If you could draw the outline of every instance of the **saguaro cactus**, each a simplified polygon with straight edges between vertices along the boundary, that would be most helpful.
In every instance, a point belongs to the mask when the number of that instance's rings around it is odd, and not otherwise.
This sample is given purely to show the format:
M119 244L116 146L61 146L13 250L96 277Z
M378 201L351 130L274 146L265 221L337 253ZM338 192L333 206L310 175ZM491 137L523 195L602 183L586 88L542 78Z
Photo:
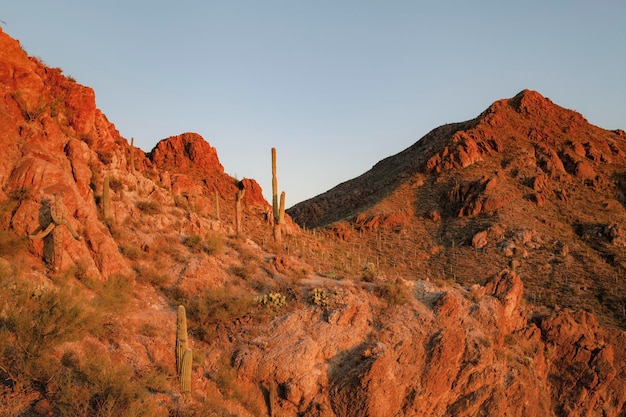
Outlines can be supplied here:
M274 220L277 221L279 214L278 209L279 211L278 200L278 190L276 170L276 148L271 148L272 168L272 203Z
M278 222L279 224L283 224L284 220L285 206L285 192L283 191L280 196L280 200L278 218Z
M180 305L179 304L177 312L177 323L176 346L176 365L178 373L180 374L182 365L183 357L184 353L188 348L188 338L187 331L186 312L184 306Z
M219 198L219 194L217 190L215 190L215 209L216 219L219 220L220 220L220 211Z
M282 223L284 219L285 192L282 192L280 198L280 204L279 206L277 177L276 172L276 148L271 148L272 164L272 202L274 223L273 228L273 234L276 242L281 242L281 234Z
M192 369L193 355L192 350L188 348L185 351L182 357L180 373L179 377L181 390L184 393L191 393L191 373Z
M276 406L277 393L276 384L273 380L269 382L268 391L268 413L270 417L275 417L276 413L277 405Z
M103 206L103 217L106 219L110 217L110 195L109 197L110 190L109 181L110 181L108 176L105 176L103 183L102 208Z
M63 244L63 236L61 226L65 226L76 240L81 240L80 236L76 233L65 217L67 211L64 205L60 194L54 194L55 200L51 206L49 198L42 198L41 202L42 206L39 211L39 225L33 233L28 235L31 240L40 239L44 239L44 247L43 252L44 260L53 270L57 270L62 266Z
M129 157L130 161L130 169L132 174L136 173L135 172L135 167L134 148L134 137L132 137L131 140L130 149L130 153Z
M242 207L243 199L245 195L245 189L241 188L236 192L235 206L236 228L236 234L241 235L243 231L242 222L243 215L242 214Z

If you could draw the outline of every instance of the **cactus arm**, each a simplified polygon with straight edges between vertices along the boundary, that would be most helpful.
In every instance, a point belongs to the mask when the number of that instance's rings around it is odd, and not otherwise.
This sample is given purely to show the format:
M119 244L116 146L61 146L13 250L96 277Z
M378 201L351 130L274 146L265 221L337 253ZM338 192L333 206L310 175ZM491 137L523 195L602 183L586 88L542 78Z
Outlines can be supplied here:
M29 239L34 240L38 239L42 239L48 235L55 227L55 223L50 223L42 232L42 229L40 225L33 233L28 235ZM36 234L38 233L36 232L41 231L41 233Z
M70 232L72 236L75 240L81 240L81 238L76 232L71 225L67 221L63 221L63 222L59 224L66 226L67 228Z

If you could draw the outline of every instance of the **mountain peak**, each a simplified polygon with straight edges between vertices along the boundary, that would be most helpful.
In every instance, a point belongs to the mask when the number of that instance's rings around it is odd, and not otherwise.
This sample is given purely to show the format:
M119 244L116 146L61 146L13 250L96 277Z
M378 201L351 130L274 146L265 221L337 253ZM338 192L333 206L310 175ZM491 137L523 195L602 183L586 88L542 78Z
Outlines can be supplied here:
M196 133L188 132L178 135L169 137L160 141L150 153L150 158L157 166L167 169L175 168L180 170L199 169L209 173L214 172L223 173L224 169L219 161L216 149L209 144L202 136Z

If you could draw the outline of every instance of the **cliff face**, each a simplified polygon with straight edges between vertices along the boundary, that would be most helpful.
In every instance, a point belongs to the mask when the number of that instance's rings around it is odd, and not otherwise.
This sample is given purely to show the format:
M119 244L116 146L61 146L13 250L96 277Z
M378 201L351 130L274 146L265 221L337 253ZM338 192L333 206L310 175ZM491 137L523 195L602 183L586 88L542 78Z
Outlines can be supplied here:
M293 211L295 218L307 225L349 219L310 233L287 222L283 242L273 242L270 209L254 179L238 181L226 174L213 147L197 134L186 133L161 140L149 154L131 146L96 107L94 92L25 54L19 43L0 31L0 287L0 415L169 415L454 416L623 416L626 402L626 334L620 328L623 274L613 275L624 262L621 187L625 134L589 126L579 114L559 108L537 93L526 91L512 99L498 101L474 121L439 127L412 147L377 164L372 171ZM194 353L191 394L181 394L174 356L176 305L187 307L190 345ZM235 195L245 188L242 234L235 234Z

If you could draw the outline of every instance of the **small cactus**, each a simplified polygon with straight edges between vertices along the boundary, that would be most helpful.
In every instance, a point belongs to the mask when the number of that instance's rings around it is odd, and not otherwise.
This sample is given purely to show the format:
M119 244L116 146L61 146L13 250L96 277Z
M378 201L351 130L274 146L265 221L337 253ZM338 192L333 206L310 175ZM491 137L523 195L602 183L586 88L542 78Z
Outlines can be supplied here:
M310 295L309 298L310 303L323 309L329 308L330 303L330 297L328 293L323 289L315 288Z
M191 349L187 348L184 352L181 363L180 372L180 377L179 375L181 391L186 394L191 392L191 375L193 358L193 354Z
M256 298L259 305L263 307L267 307L273 310L277 311L286 305L287 301L285 296L280 293L276 292L270 292Z

